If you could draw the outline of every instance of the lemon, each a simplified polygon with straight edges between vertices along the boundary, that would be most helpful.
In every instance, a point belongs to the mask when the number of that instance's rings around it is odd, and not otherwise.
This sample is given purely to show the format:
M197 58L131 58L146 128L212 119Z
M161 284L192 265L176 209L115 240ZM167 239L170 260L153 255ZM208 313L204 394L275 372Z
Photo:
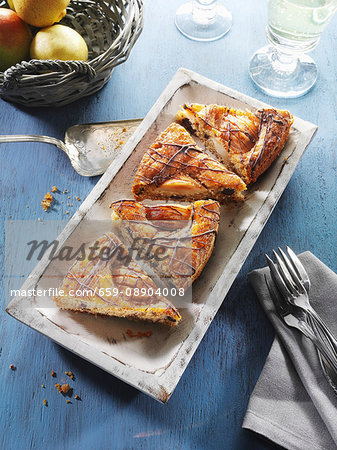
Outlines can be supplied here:
M70 60L78 60L87 61L88 57L88 48L82 36L76 31L64 25L52 25L54 26L47 27L39 31L35 36L31 44L30 51L30 55L32 59L50 59L54 60L56 59L65 61Z
M69 4L70 0L13 0L15 10L22 20L30 25L37 27L45 27L53 25L55 22L59 22L66 14L66 8Z

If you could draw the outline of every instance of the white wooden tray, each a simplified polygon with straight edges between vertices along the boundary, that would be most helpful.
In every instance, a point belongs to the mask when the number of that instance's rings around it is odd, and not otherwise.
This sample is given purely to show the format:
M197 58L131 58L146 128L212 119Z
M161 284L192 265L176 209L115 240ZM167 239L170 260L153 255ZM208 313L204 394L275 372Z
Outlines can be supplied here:
M48 307L50 300L31 297L15 297L8 305L7 312L15 318L49 337L64 347L164 403L168 400L234 280L292 175L302 155L317 129L315 125L295 117L293 128L286 145L281 154L271 167L249 191L244 204L230 208L222 208L220 227L214 252L202 274L193 286L193 301L183 313L183 322L177 327L169 330L160 326L132 322L115 318L97 318L93 316L60 311L55 307ZM131 138L61 233L58 239L61 244L80 238L83 224L91 220L100 220L107 225L110 215L109 206L112 201L131 197L131 187L137 166L147 148L161 131L172 122L181 104L186 103L217 103L237 108L254 110L267 105L185 69L180 68ZM50 262L47 253L30 275L21 288L27 290L36 287L49 287L52 279L55 286L59 285L70 263ZM129 328L135 331L151 329L153 333L150 338L136 339L128 337L124 332Z

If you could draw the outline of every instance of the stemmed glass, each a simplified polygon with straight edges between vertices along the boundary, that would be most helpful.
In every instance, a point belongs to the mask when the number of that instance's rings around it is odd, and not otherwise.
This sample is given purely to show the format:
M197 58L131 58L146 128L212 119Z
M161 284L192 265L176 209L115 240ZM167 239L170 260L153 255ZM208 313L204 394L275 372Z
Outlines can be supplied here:
M219 39L223 36L230 30L232 23L232 15L219 0L192 0L187 3L183 4L178 10L176 14L175 21L177 27L182 34L191 39L199 41L211 41Z
M249 67L249 74L257 86L266 93L272 96L288 98L301 96L308 92L316 82L318 70L316 64L312 58L305 54L315 48L318 44L321 34L337 9L337 0L269 0L268 7L268 23L266 34L271 45L264 47L256 52L251 59Z

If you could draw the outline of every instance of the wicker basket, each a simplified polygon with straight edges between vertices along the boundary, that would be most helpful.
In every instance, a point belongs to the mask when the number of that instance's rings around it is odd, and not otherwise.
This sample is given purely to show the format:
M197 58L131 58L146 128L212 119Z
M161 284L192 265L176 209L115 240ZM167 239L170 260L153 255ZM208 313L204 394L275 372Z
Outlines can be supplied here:
M75 61L43 60L34 60L20 63L7 69L4 73L0 72L0 98L28 106L61 106L93 93L102 88L110 78L113 68L126 61L132 48L140 34L143 26L143 0L71 0L70 4L67 9L67 14L60 23L69 26L79 32L86 41L89 51L89 62ZM7 7L5 0L0 0L0 7Z

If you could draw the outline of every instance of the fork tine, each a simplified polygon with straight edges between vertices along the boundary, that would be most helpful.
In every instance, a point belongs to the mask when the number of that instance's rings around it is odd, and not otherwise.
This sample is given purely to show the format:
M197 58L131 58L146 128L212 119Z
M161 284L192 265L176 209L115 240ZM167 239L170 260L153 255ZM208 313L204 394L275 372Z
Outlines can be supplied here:
M278 248L279 252L286 267L292 279L292 280L296 287L299 293L305 293L306 291L303 284L301 280L294 269L292 263L279 246Z
M292 295L287 286L284 282L276 266L272 260L271 260L267 254L265 256L267 260L268 266L269 266L272 278L279 290L282 295L287 298Z
M265 281L271 298L275 307L279 314L282 314L286 309L286 303L283 298L279 293L274 283L271 278L266 275L265 276Z
M300 279L304 285L310 285L310 282L309 277L304 267L299 259L293 250L288 246L287 245L286 249L290 259L297 274Z
M283 262L276 252L274 249L273 252L277 262L277 267L283 280L291 294L297 294L297 292L292 281L292 279L290 274Z

